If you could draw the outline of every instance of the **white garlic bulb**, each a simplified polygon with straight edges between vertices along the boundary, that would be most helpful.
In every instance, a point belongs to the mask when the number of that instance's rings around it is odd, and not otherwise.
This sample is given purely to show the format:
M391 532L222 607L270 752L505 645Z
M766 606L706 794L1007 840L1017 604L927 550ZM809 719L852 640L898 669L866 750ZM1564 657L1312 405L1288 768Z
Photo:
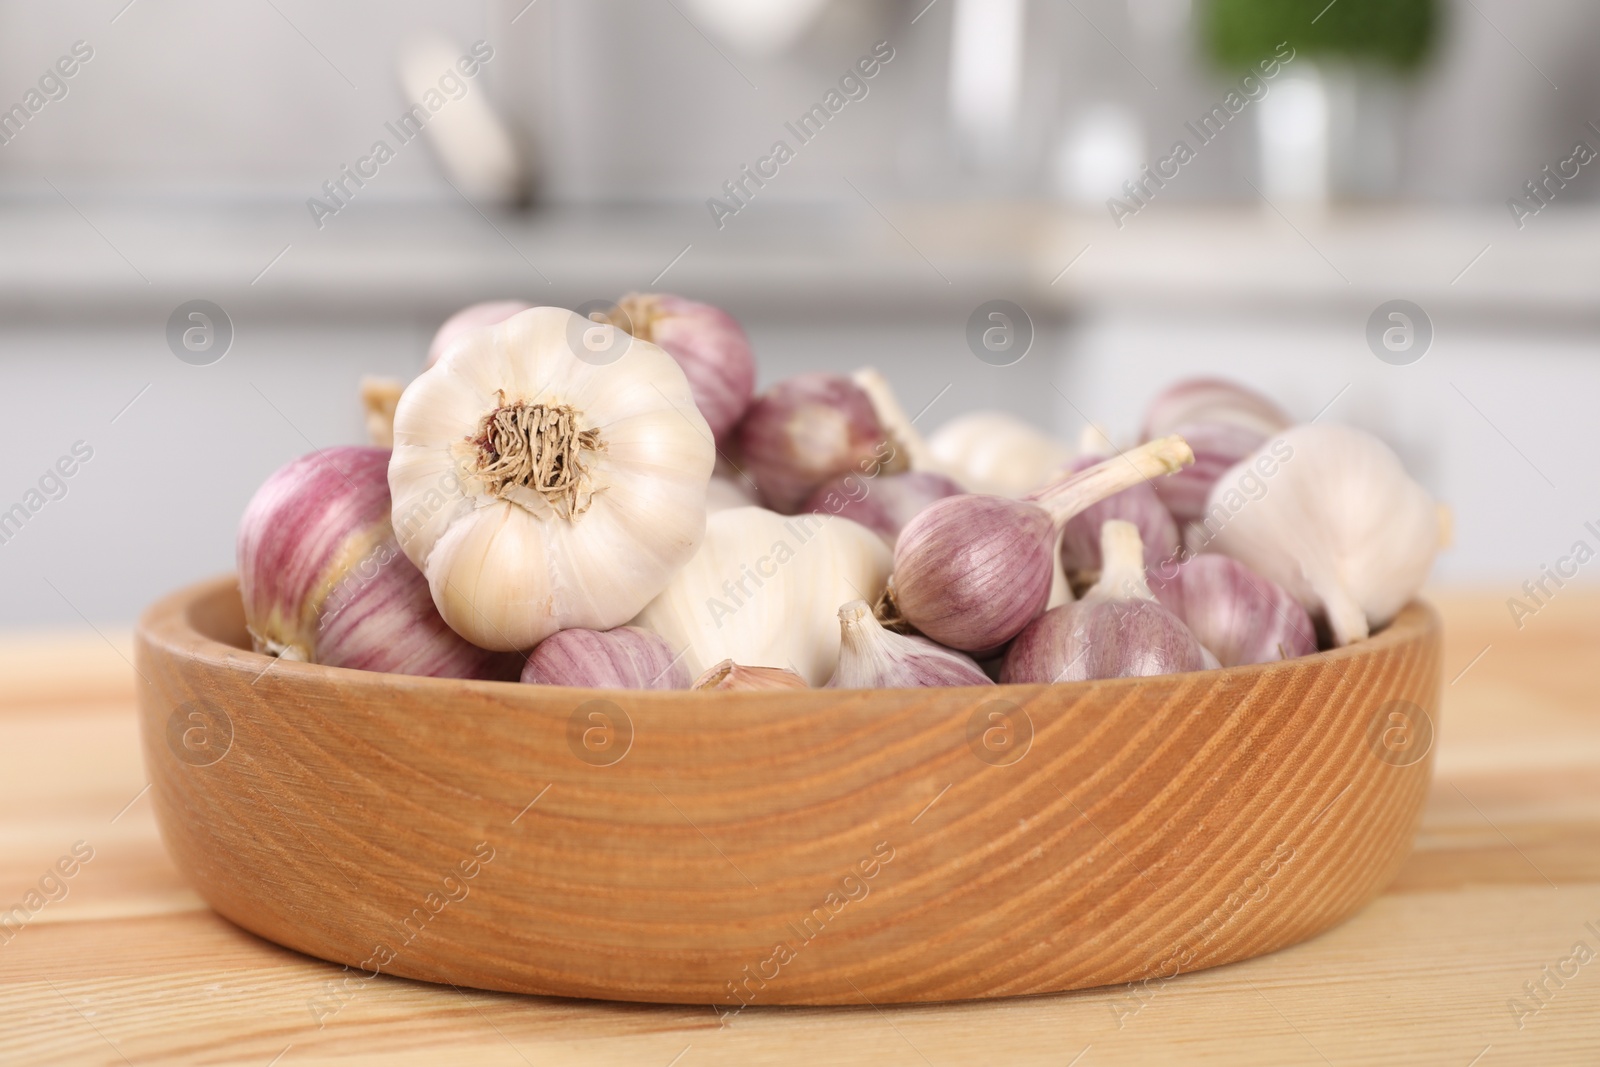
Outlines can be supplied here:
M837 668L841 638L837 614L839 603L854 600L876 601L886 585L891 563L890 551L876 534L847 519L813 513L787 517L762 508L736 508L711 515L700 549L632 623L664 636L675 653L682 651L690 674L698 675L725 658L744 665L795 669L811 686L824 686Z
M928 449L938 468L966 486L971 492L1016 498L1047 483L1073 459L1073 450L1015 416L1000 412L982 411L963 415L943 425L928 438Z
M1415 596L1426 579L1440 543L1439 511L1427 492L1409 477L1394 452L1372 435L1348 426L1325 423L1297 426L1284 431L1224 474L1211 490L1201 522L1207 549L1228 555L1280 585L1313 614L1325 617L1337 646L1366 638L1371 630L1386 624Z
M452 628L480 646L499 650L529 648L560 629L575 627L604 631L628 622L693 554L704 532L708 483L716 457L712 437L676 361L655 345L621 335L596 349L594 331L616 331L561 308L532 308L499 324L462 333L403 394L396 410L394 451L389 470L394 527L404 553L426 574L435 603Z

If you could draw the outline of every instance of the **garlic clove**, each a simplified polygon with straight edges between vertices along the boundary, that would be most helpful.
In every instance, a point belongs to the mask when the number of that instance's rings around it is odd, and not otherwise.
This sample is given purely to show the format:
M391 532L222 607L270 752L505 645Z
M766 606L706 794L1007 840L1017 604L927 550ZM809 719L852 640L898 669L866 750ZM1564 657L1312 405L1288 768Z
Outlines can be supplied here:
M481 646L502 649L530 648L562 628L605 630L627 623L694 553L705 529L707 488L716 448L677 362L653 344L634 340L615 361L600 365L579 358L573 339L588 329L612 330L558 308L533 308L494 326L469 331L447 347L437 363L407 387L396 411L396 446L389 470L395 528L404 552L426 573L435 602L451 627Z
M632 623L661 634L674 649L685 649L684 662L693 675L726 658L743 664L784 664L796 669L809 685L823 686L836 670L841 645L836 606L845 600L877 598L885 588L891 555L879 537L855 522L827 515L809 514L787 517L762 508L738 508L711 515L702 546Z
M768 504L776 511L792 515L816 488L831 479L851 472L872 476L906 470L907 460L894 445L864 389L845 376L809 372L779 383L755 400L738 428L738 443L747 468Z
M1277 404L1256 391L1229 380L1210 378L1198 378L1176 382L1156 396L1147 410L1142 436L1146 440L1181 432L1180 427L1192 423L1219 422L1252 430L1264 437L1280 432L1293 424L1292 418Z
M1003 684L1044 683L1127 677L1142 677L1207 669L1208 662L1197 639L1178 618L1155 600L1146 583L1142 546L1137 528L1126 521L1110 520L1102 528L1103 569L1099 581L1078 602L1052 609L1026 626L1007 649L999 676Z
M994 684L971 658L920 637L897 634L881 627L866 601L854 600L842 606L838 613L842 637L838 667L827 686L846 689L986 685Z
M1337 647L1366 638L1372 630L1386 624L1418 593L1430 570L1441 539L1437 507L1427 492L1407 475L1398 457L1382 441L1360 430L1331 422L1296 426L1276 436L1220 478L1211 491L1203 524L1208 549L1230 556L1286 589L1307 611L1326 620Z
M1005 497L1019 497L1051 481L1073 458L1072 450L1021 419L1003 412L982 411L962 415L944 424L928 438L929 453L939 469L973 492Z
M892 547L904 525L934 501L963 493L961 487L945 475L932 471L913 470L900 474L883 474L871 479L852 473L834 479L815 490L801 506L800 511L833 514L861 524L877 533Z
M1193 459L1182 439L1174 437L1147 443L1116 458L1064 477L1020 501L978 494L948 497L929 505L905 526L896 544L894 558L894 610L921 633L948 647L980 654L1000 647L1047 607L1053 588L1062 593L1055 576L1058 529L1089 505L1150 478L1175 470Z
M610 319L612 324L643 340L656 344L676 360L686 376L696 403L719 445L727 439L751 404L757 371L749 339L738 321L720 308L667 293L631 293L621 297Z
M1171 560L1177 557L1181 543L1178 526L1158 495L1157 486L1188 473L1191 467L1186 467L1169 477L1136 484L1090 505L1067 521L1062 528L1060 555L1061 564L1068 575L1095 575L1101 568L1101 529L1108 520L1123 520L1133 523L1139 530L1146 559L1153 561ZM1098 461L1093 457L1086 457L1074 462L1073 471L1086 470Z
M430 344L425 361L425 367L432 367L439 359L447 348L462 335L474 329L496 325L533 306L525 302L516 300L500 300L473 304L453 314L437 330Z
M530 655L521 674L522 683L597 688L676 690L690 687L690 675L682 661L659 635L636 627L622 626L609 631L596 631L576 628L560 631L541 642Z
M795 671L785 668L759 667L745 667L727 659L709 668L694 681L691 688L697 691L721 690L726 691L753 691L809 688L805 680Z
M256 650L290 660L390 673L443 677L509 679L515 676L521 657L495 654L472 645L447 627L429 596L426 579L401 552L391 529L386 450L361 447L333 447L296 459L272 474L254 494L241 520L237 545L239 580L247 625Z
M1175 567L1154 567L1150 584L1158 600L1182 621L1222 666L1274 662L1310 654L1317 650L1315 627L1306 610L1281 586L1226 555L1206 554L1188 559Z

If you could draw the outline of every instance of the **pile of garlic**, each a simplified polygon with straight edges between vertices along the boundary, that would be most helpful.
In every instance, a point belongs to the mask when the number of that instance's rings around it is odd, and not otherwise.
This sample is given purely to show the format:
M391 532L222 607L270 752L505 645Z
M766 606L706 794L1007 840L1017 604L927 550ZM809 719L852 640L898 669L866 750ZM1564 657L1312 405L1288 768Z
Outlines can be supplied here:
M754 396L755 366L747 335L724 310L669 294L629 294L601 315L507 301L469 306L442 325L415 380L362 382L371 447L319 450L276 471L252 500L240 527L238 564L247 622L258 652L363 670L597 688L734 690L989 685L1152 675L1286 659L1362 639L1392 619L1420 588L1440 543L1439 509L1382 442L1350 426L1296 425L1277 405L1245 388L1213 379L1178 383L1154 399L1138 445L1119 451L1098 427L1073 450L1008 414L966 414L924 441L880 374L802 374Z

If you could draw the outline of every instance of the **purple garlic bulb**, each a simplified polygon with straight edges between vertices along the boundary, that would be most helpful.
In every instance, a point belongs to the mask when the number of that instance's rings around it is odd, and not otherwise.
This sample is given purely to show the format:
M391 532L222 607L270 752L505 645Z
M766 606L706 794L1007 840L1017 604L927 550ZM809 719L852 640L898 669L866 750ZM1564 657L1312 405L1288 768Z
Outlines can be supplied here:
M559 631L542 641L529 657L521 675L522 683L596 688L639 689L688 689L690 682L688 669L661 636L637 627L623 626L607 631L575 628Z
M946 497L926 507L903 528L895 548L892 583L894 610L920 632L945 646L979 654L1002 646L1044 610L1050 597L1055 570L1057 534L1061 526L1088 506L1150 478L1176 470L1193 458L1182 438L1170 437L1147 443L1111 460L1063 477L1021 501L979 494Z
M1203 648L1184 624L1153 597L1146 584L1139 531L1131 522L1109 520L1102 530L1102 569L1100 579L1081 600L1051 609L1028 625L1011 644L1002 663L1000 679L1003 684L1042 683L1159 675L1207 669Z
M724 443L751 404L757 371L749 339L740 324L728 313L712 305L669 294L631 293L622 297L610 319L613 325L664 350L677 362L687 378L693 398L719 445Z
M1145 558L1156 562L1175 558L1181 545L1178 526L1158 494L1165 483L1187 474L1191 468L1185 467L1169 477L1137 483L1111 496L1090 505L1066 523L1062 529L1061 562L1067 574L1097 574L1101 567L1101 531L1106 521L1121 520L1133 523L1139 529ZM1100 457L1088 456L1075 461L1071 470L1081 471L1102 461Z
M1153 568L1150 585L1160 603L1184 622L1203 647L1214 653L1222 667L1271 662L1307 655L1317 650L1315 628L1307 611L1281 586L1230 557L1209 554L1192 557L1179 565Z
M824 373L807 373L782 381L754 400L738 429L739 446L747 470L774 511L793 515L818 486L844 474L857 473L872 477L905 469L905 458L900 456L866 391L847 376Z
M389 450L364 447L333 447L296 459L272 474L254 494L241 520L237 543L239 580L247 624L256 650L291 660L389 673L460 678L514 679L520 656L489 652L467 642L448 627L435 608L425 577L400 550L390 521Z
M849 689L992 685L992 681L970 657L943 647L925 638L897 634L882 627L865 601L857 600L843 605L839 611L842 638L838 665L828 687Z
M912 471L899 474L885 474L870 479L853 472L834 479L815 490L801 506L800 511L837 515L850 519L872 530L893 547L902 528L919 513L935 501L965 492L958 484L944 475L929 471Z

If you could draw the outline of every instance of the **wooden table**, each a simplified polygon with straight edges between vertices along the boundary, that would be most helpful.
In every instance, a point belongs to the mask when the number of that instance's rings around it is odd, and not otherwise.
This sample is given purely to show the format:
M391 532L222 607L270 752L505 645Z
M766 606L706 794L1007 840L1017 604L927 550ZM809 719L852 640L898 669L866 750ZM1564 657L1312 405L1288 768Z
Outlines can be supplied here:
M710 1008L564 1001L434 987L384 976L364 982L320 1028L309 1004L329 995L342 969L259 941L211 913L166 858L143 790L126 635L11 638L0 642L0 913L39 889L41 906L21 928L0 928L0 1063L441 1064L777 1064L1184 1064L1600 1064L1600 595L1568 588L1517 631L1503 601L1511 590L1434 595L1446 619L1445 693L1434 786L1414 853L1389 891L1353 920L1315 940L1269 957L1180 977L1141 999L1125 987L986 1003L847 1009L750 1008L723 1026Z

